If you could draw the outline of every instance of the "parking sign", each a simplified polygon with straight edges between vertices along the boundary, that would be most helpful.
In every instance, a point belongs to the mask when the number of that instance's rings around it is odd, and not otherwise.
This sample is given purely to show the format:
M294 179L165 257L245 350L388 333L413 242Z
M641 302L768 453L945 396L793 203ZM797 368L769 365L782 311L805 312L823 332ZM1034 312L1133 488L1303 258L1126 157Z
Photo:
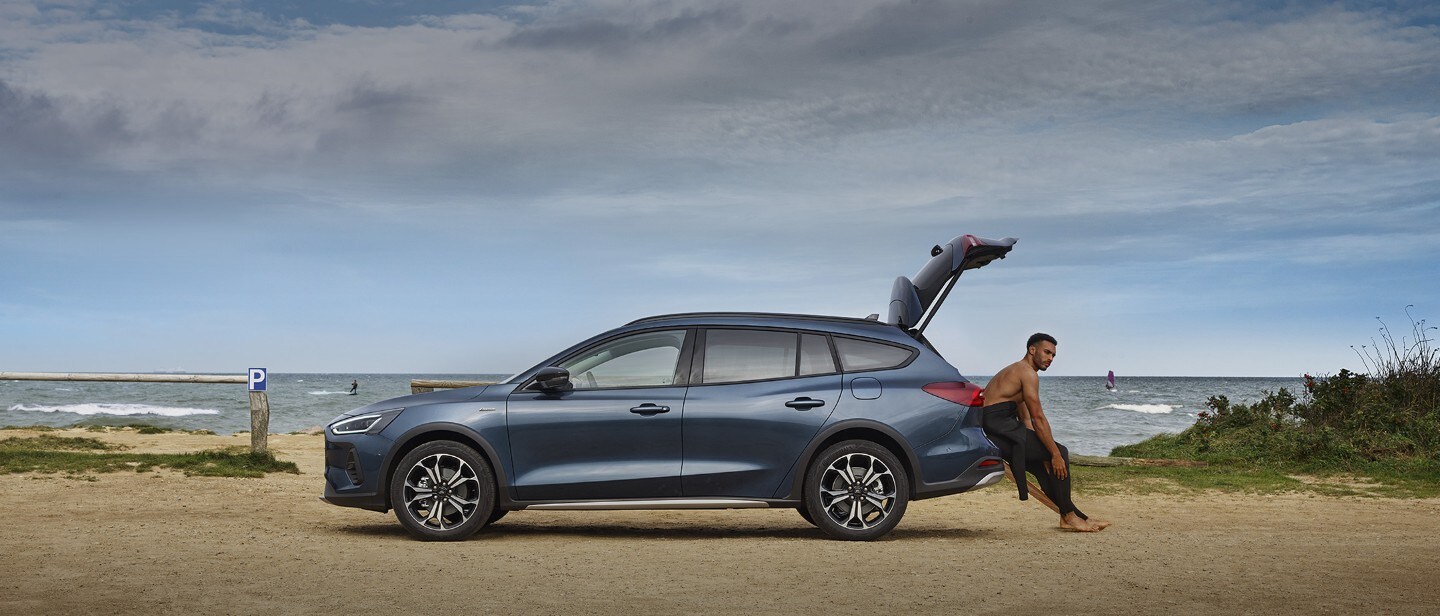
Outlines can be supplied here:
M262 392L266 391L267 370L263 368L251 368L249 371L248 381L249 391L257 391Z

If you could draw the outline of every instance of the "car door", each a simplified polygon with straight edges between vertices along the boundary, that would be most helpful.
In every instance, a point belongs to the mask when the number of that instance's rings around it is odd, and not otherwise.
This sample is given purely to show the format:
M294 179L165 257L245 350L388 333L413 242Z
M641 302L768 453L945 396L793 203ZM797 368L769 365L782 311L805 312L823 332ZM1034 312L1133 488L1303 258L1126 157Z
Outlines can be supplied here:
M691 382L684 409L684 465L681 480L685 496L769 498L838 403L842 384L827 336L819 333L763 329L709 328L696 346Z
M681 418L688 374L690 332L684 329L637 332L597 343L558 363L570 372L572 389L549 394L522 386L508 398L506 406L516 497L521 500L581 500L676 497L681 495Z

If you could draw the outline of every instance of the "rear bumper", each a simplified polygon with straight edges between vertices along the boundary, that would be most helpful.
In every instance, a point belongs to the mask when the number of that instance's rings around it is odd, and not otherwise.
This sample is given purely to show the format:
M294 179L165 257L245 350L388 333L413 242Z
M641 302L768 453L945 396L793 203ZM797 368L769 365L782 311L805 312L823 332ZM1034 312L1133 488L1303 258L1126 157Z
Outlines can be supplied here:
M1004 464L999 451L987 438L975 419L973 409L965 422L944 437L926 445L922 450L916 452L920 465L920 471L916 483L915 500L930 498L963 492L997 483L1004 477Z
M974 465L952 480L935 483L919 483L913 500L919 500L949 495L989 486L999 482L1004 478L1004 464L1001 458L993 456L987 456L976 461Z

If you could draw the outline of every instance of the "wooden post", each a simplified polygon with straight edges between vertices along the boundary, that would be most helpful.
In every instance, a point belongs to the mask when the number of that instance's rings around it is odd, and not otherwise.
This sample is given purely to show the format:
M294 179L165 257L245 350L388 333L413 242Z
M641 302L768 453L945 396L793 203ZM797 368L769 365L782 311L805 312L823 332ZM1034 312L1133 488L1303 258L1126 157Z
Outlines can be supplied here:
M251 415L251 453L263 453L267 452L268 438L269 408L267 394L263 391L251 391L249 396Z
M0 380L78 381L111 382L195 383L207 383L242 384L247 382L246 376L189 374L139 374L117 373L42 373L20 372L0 372Z
M438 389L461 388L495 384L494 382L478 381L430 380L432 379L412 379L411 384L411 388L412 394L428 393Z

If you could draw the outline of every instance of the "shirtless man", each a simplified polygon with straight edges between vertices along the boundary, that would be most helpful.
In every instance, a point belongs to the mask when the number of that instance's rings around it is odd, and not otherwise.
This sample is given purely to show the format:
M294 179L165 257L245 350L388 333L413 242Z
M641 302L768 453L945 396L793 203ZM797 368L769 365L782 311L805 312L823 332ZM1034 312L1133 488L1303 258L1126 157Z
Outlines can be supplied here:
M1061 517L1060 526L1066 529L1085 532L1099 531L1109 526L1109 522L1090 519L1076 508L1070 497L1071 490L1067 449L1054 441L1053 434L1040 404L1038 372L1048 369L1056 354L1056 340L1047 334L1037 333L1029 338L1025 357L1001 370L988 383L984 392L987 405L983 410L983 426L987 435L1001 450L1002 456L1011 465L1021 501L1028 498L1026 471L1032 474Z

